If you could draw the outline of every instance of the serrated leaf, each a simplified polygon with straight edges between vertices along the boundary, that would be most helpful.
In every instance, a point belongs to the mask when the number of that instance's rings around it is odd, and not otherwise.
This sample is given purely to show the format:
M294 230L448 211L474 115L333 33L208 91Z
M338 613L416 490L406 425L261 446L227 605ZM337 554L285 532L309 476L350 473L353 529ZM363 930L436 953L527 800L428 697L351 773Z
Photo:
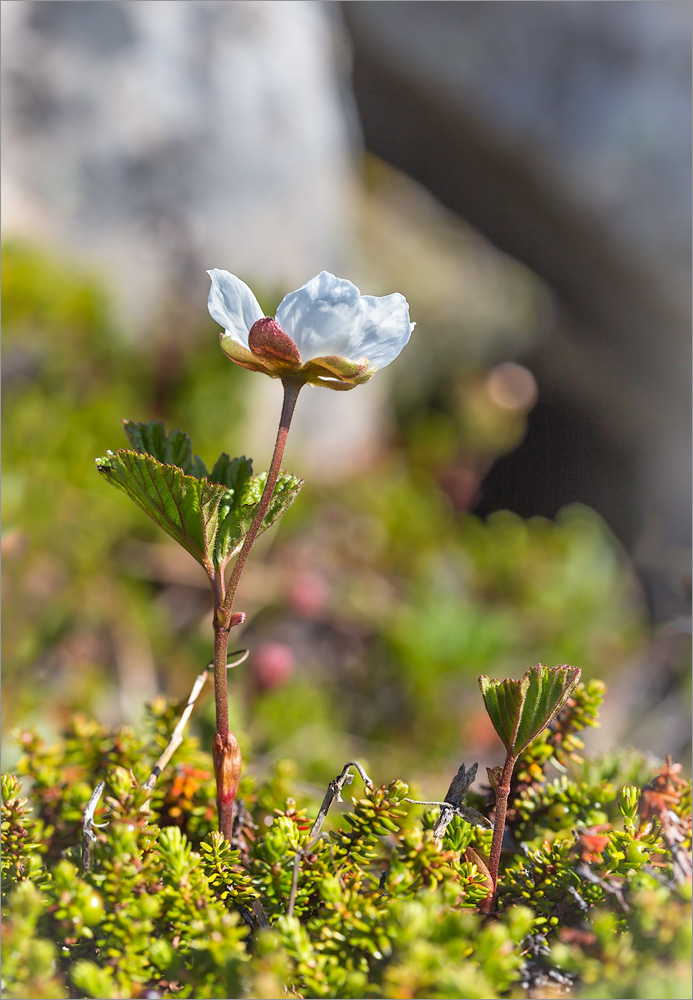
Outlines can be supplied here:
M124 450L110 452L96 463L98 471L113 485L121 489L149 516L211 573L222 568L239 551L252 522L266 482L266 472L252 477L252 461L244 457L231 459L227 454L221 454L209 475L202 460L193 454L190 438L180 430L167 433L162 422L154 421L147 424L124 421L124 430L136 451ZM280 472L273 496L263 521L261 532L270 527L289 506L304 482L286 472Z
M219 510L219 521L214 551L214 560L216 565L223 565L239 551L252 522L265 485L267 473L245 479L240 489L228 491L227 500ZM264 532L281 516L294 500L304 481L282 470L279 475L270 504L263 520L260 533Z
M193 456L191 439L183 431L173 430L167 434L163 422L154 420L147 423L143 423L124 420L122 426L133 448L137 452L150 455L163 464L177 466L186 474L199 479L207 478L207 470L204 462L197 456ZM214 478L215 482L220 480Z
M232 459L226 453L222 453L209 474L208 479L212 482L219 483L240 494L243 490L247 482L252 477L252 461L244 456Z
M222 566L239 550L252 520L252 514L246 525L244 514L247 506L246 500L249 494L254 494L252 475L252 461L244 457L231 459L226 453L222 453L209 475L210 480L224 485L228 492L219 512L219 523L215 540L213 557L216 566ZM254 514L257 500L251 507Z
M214 569L212 553L219 523L219 509L227 500L229 491L222 485L188 475L176 466L162 463L150 455L132 451L120 450L108 454L97 462L98 471L114 486L124 491L139 507L207 569Z
M529 669L520 680L508 679L497 682L484 675L478 678L487 711L508 753L517 756L550 722L563 707L580 678L581 672L579 668L565 665L550 668L540 664Z

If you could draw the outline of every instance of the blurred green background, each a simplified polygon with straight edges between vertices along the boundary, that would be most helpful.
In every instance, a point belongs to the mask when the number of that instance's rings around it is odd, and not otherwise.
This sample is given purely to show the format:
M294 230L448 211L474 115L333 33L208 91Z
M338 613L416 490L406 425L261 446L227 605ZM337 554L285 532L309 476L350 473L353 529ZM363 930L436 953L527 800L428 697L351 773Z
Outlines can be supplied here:
M305 781L329 779L351 757L367 763L383 781L395 775L427 782L441 796L460 761L496 762L498 743L481 709L477 675L517 676L534 662L578 664L587 676L634 688L653 647L639 585L621 549L596 513L583 506L567 507L552 521L498 512L483 521L469 512L487 469L521 440L533 398L531 377L523 368L477 361L469 345L493 328L531 338L543 321L545 295L531 274L476 243L463 228L438 214L418 215L416 190L373 160L363 175L362 216L354 270L407 295L417 327L411 345L379 380L387 431L366 461L333 479L310 478L288 516L255 547L236 605L249 613L248 623L232 635L232 647L251 649L249 660L229 674L232 721L248 759L260 771L279 757L295 758ZM268 464L281 399L278 385L234 366L219 352L217 330L202 300L190 309L172 299L161 305L158 325L134 342L116 319L104 280L27 243L7 241L3 249L2 288L4 328L3 729L7 768L16 754L10 732L33 725L50 738L74 711L93 713L102 721L139 723L144 702L159 692L185 699L197 673L211 659L211 605L206 578L194 561L97 475L92 460L107 449L126 445L119 421L160 419L191 434L194 450L209 463L223 450L244 454L257 408L256 384L266 382L255 469ZM668 734L640 726L637 709L624 717L608 699L603 746L625 739L663 753ZM214 707L208 690L192 721L206 742L211 739ZM260 301L270 315L285 290L258 286ZM307 464L298 448L285 461L292 472L306 476ZM445 261L468 257L468 288ZM355 409L365 404L368 385L341 397ZM467 340L465 357L454 357L454 344ZM508 370L527 390L513 394ZM383 254L382 243L405 251Z

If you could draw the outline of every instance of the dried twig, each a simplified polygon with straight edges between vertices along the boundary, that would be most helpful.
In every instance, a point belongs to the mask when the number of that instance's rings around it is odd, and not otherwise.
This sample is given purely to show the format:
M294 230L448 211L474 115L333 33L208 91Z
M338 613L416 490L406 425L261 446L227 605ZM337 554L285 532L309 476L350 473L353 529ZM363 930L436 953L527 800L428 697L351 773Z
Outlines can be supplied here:
M97 785L88 802L84 812L82 827L82 857L81 861L83 871L87 871L91 868L92 854L92 847L96 840L96 835L94 830L107 825L94 823L94 816L97 805L105 786L104 781L100 781Z
M492 823L474 808L464 805L464 800L477 772L478 764L474 763L467 771L463 763L449 786L444 802L414 800L406 797L404 801L414 804L440 808L440 814L433 828L433 835L435 840L441 840L448 826L456 814L469 824L476 825L486 829L492 829Z
M353 775L349 770L350 766L356 768L367 787L373 788L373 783L361 765L355 761L350 761L345 764L341 774L330 782L317 816L310 831L308 843L304 847L297 850L294 860L291 891L287 908L287 915L292 917L297 894L299 873L301 861L304 855L317 841L328 812L334 800L342 802L341 793L343 787L353 781Z
M257 824L254 823L251 815L240 798L236 798L235 805L232 832L232 837L229 843L232 849L239 850L244 862L247 862L249 849L246 837L246 831L250 831L251 839L254 839L253 832L258 829Z
M153 789L158 779L173 755L182 742L184 731L196 702L209 675L212 665L201 672L196 679L183 713L172 734L166 747L152 770L143 787L149 790ZM238 650L231 654L240 657L236 660L227 664L227 670L237 666L246 660L249 654L249 650Z
M372 789L373 783L359 763L354 761L350 761L345 764L341 774L329 783L326 793L316 819L311 829L308 847L312 845L318 837L330 807L335 799L341 803L341 792L344 785L352 783L353 776L348 769L353 766L357 769L366 786Z
M163 752L142 787L152 791L158 779L176 750L181 744L183 737L183 733L198 697L209 675L209 668L205 668L198 676L195 681L185 708Z
M206 668L197 678L191 691L188 701L179 721L174 730L165 749L142 787L151 791L176 750L182 742L183 733L199 695L209 675L210 668ZM105 786L104 781L100 781L96 787L85 808L82 826L82 869L87 872L91 866L93 845L96 841L95 829L107 824L95 824L94 817L96 808ZM249 655L248 650L238 650L234 655L240 655L238 659L228 664L228 670L243 662ZM149 806L148 800L141 809L146 812Z
M300 865L304 852L300 847L296 852L293 865L292 882L289 899L287 907L287 916L292 917L297 896L298 880Z

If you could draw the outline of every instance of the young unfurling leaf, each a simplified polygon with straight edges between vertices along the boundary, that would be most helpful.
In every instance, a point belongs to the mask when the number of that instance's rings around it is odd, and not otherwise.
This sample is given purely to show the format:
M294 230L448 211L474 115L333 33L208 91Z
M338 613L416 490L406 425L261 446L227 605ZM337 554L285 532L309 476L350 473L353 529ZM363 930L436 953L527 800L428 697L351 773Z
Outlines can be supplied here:
M509 754L515 757L544 729L563 707L580 678L581 672L579 668L566 665L550 668L540 664L527 670L521 679L492 680L484 674L478 678L487 711L501 740Z

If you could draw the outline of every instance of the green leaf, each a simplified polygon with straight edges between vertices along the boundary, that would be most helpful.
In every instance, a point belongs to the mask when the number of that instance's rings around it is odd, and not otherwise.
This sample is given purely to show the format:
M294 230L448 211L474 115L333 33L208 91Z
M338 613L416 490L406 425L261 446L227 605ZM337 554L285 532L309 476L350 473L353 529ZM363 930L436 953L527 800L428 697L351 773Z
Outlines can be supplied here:
M484 674L478 678L487 711L501 740L509 754L516 756L544 729L563 707L580 679L581 672L579 668L565 665L550 668L540 664L529 669L521 679L492 680Z
M177 466L161 463L150 455L120 449L97 460L97 469L112 485L124 491L130 499L193 556L199 562L208 569L214 569L213 553L219 520L219 508L228 501L229 491L223 486L186 474Z
M93 998L105 998L105 1000L111 1000L119 995L119 991L114 979L113 969L109 967L102 968L87 959L79 959L70 967L70 977L77 990L86 997Z
M161 421L153 421L147 424L124 421L124 429L135 451L119 450L97 460L97 469L111 484L122 490L150 517L211 573L222 568L239 551L252 522L266 482L266 472L253 477L251 460L244 457L231 459L227 454L221 454L209 475L202 460L193 454L190 438L181 431L175 430L167 434ZM271 502L262 523L261 532L271 526L295 499L304 481L286 472L280 472Z
M135 451L150 455L163 464L177 466L186 474L200 479L207 478L207 470L203 461L197 456L193 456L191 439L183 431L173 430L167 436L163 422L155 420L145 424L124 420L123 425L124 430ZM223 481L210 476L215 481Z
M209 474L208 479L213 482L222 484L228 488L234 490L237 494L241 494L252 474L252 461L243 457L231 459L226 453L222 453Z
M219 510L219 522L214 550L214 560L216 565L223 565L239 551L252 522L266 482L267 473L243 480L239 470L238 473L239 488L228 490L226 501ZM287 472L281 471L279 475L270 504L263 520L260 533L264 532L289 508L304 482Z

